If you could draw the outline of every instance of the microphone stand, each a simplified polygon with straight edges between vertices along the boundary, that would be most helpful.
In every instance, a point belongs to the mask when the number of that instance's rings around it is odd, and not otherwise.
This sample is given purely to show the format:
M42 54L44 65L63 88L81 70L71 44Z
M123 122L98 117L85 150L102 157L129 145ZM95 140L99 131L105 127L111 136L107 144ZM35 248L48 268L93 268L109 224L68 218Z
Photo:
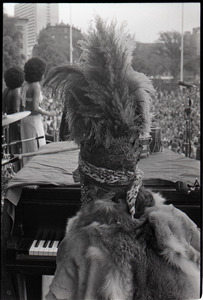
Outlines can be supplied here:
M192 103L191 98L191 87L189 87L188 90L189 95L188 100L188 106L189 107L185 108L185 112L187 117L186 122L186 144L185 142L186 148L186 157L189 157L190 159L191 153L191 107Z
M15 145L15 144L29 141L33 140L37 140L45 137L43 136L39 136L41 137L36 137L22 140L14 141L8 144L6 144L6 143L1 146L4 147L8 145L11 146L11 145Z
M197 88L196 86L190 83L182 82L184 81L179 81L179 83L178 84L187 88L189 95L188 100L189 98L189 103L187 108L185 110L186 116L187 114L186 125L186 144L185 142L186 150L186 157L189 157L190 159L191 153L191 111L192 99L191 101L192 88Z

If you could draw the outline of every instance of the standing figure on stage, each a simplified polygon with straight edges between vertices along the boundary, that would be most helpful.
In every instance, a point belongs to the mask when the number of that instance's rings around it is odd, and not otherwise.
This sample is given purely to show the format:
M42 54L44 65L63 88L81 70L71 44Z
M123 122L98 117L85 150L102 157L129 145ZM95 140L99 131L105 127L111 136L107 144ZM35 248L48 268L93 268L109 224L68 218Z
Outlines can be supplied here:
M46 62L39 57L33 57L26 62L24 67L25 79L25 83L22 90L22 105L25 110L31 111L30 115L21 121L21 136L22 140L26 139L35 138L42 136L44 136L44 138L36 139L30 141L26 141L22 143L22 147L23 153L35 152L42 146L46 144L45 135L42 118L42 115L52 116L56 115L54 111L46 111L41 108L40 104L43 98L41 90L40 82L45 74L46 68ZM29 157L23 157L23 165L31 158Z
M24 81L24 74L22 69L16 66L13 66L5 71L4 75L4 79L6 86L6 87L3 92L2 103L2 113L8 115L19 112L20 111L21 95L21 88ZM21 139L20 134L20 121L13 123L9 125L8 136L7 142L10 143L14 141L18 141ZM21 143L17 143L9 147L9 151L12 157L15 154L19 154L21 151ZM16 162L14 167L15 171L19 171L19 162Z
M83 50L81 62L73 65L66 65L53 68L48 75L44 84L51 88L54 94L58 92L66 100L67 110L67 118L70 131L70 136L80 147L77 170L73 174L75 180L78 176L81 188L81 200L82 206L76 215L68 220L64 238L59 245L56 260L56 270L47 295L46 300L94 300L176 300L191 299L198 298L200 294L200 231L196 224L184 213L172 205L165 205L166 200L159 194L146 189L142 181L143 174L138 165L142 148L139 137L144 136L150 131L152 116L151 107L155 92L150 79L145 75L134 70L131 65L133 52L135 48L134 40L125 32L123 27L117 28L115 23L108 24L98 16L95 21L95 26L91 26L85 39L81 44Z

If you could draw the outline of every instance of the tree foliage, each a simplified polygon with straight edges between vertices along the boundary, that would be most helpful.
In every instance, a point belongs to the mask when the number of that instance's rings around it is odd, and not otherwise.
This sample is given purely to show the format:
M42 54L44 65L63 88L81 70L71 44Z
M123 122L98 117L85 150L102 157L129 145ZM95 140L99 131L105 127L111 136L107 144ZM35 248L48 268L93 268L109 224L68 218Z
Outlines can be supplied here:
M67 62L67 59L65 55L58 49L58 45L56 43L54 39L53 40L50 33L45 31L41 31L39 35L38 42L35 46L33 50L33 54L34 56L38 56L42 58L46 61L47 65L47 70L48 70L52 67L57 66L55 65L61 64Z
M22 47L21 40L20 42L21 33L16 28L16 18L10 17L5 14L3 14L3 70L2 70L4 74L5 70L15 65L16 66L22 67L24 61L24 57L21 53L20 51Z
M181 46L181 34L177 32L174 31L170 32L161 32L159 38L156 43L150 44L137 43L136 49L135 49L133 57L133 66L136 70L144 73L150 76L155 76L171 75L176 79L180 77ZM194 50L191 44L184 42L184 67L184 74L192 78L195 78L195 76L200 74L200 58L196 55Z
M179 33L175 31L171 32L161 32L158 41L156 50L158 55L168 61L168 73L170 73L175 79L180 73L180 67L181 47L181 37L180 33Z
M167 73L168 65L168 60L164 57L160 57L157 52L156 49L156 45L154 44L149 44L137 43L136 46L133 56L132 64L134 69L139 72L142 72L149 76L156 76L162 74L160 75Z

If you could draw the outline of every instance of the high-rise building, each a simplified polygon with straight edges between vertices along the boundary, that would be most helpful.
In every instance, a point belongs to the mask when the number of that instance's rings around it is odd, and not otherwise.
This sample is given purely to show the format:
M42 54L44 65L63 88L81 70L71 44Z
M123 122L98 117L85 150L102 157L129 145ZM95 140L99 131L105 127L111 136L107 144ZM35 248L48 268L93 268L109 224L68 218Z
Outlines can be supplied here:
M56 3L19 3L14 5L14 16L17 17L21 18L25 18L29 20L27 26L27 48L28 56L31 56L33 46L35 45L37 41L37 37L39 33L42 28L46 27L47 24L56 25L59 21L59 13L58 4Z
M196 27L198 28L193 28L192 35L192 42L195 52L197 56L200 56L200 39L201 41L200 34L200 27Z
M28 19L22 18L16 18L15 26L17 31L20 33L19 38L19 42L21 43L21 47L19 48L20 54L22 54L25 60L25 62L28 58L28 54L27 39L27 27Z

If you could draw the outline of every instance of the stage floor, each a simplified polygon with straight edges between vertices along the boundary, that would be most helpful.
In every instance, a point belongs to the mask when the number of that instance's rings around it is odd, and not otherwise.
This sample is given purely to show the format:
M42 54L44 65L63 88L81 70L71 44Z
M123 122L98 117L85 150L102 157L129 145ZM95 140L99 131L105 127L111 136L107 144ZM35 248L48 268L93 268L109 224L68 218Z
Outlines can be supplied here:
M42 147L36 155L32 157L30 161L17 173L15 175L13 179L9 182L6 197L8 199L15 205L18 203L23 186L44 185L64 186L75 185L72 174L77 168L78 164L78 157L79 149L74 142L53 142ZM162 185L165 181L173 183L179 181L184 182L187 184L193 185L196 179L200 182L200 161L184 157L167 149L163 149L163 152L156 152L151 154L147 157L140 159L138 165L143 174L143 181L154 183L155 181Z

